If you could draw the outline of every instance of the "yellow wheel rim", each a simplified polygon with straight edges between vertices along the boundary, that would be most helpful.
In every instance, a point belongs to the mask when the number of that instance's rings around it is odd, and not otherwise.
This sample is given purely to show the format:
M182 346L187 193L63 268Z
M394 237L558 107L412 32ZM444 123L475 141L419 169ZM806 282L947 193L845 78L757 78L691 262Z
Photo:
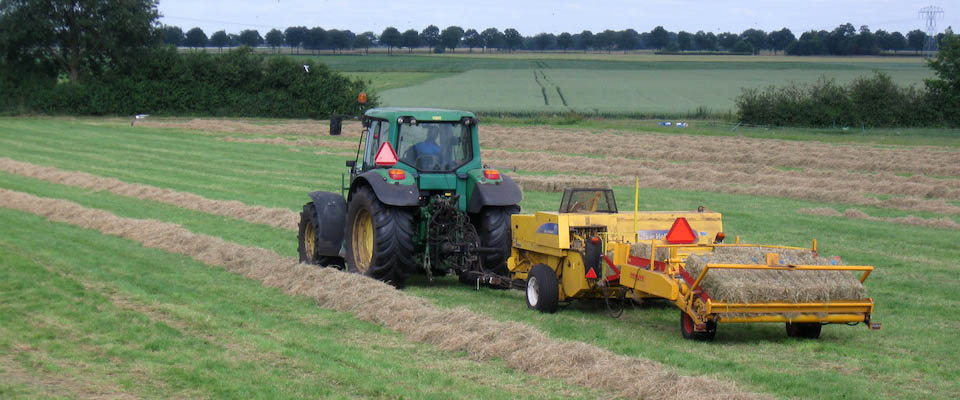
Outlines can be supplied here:
M311 261L315 261L316 252L315 250L316 242L316 238L315 229L313 224L308 222L305 227L304 232L304 250L307 260Z
M356 268L360 273L365 273L369 267L373 256L374 240L374 231L370 213L365 210L359 210L353 222L352 233L352 250Z

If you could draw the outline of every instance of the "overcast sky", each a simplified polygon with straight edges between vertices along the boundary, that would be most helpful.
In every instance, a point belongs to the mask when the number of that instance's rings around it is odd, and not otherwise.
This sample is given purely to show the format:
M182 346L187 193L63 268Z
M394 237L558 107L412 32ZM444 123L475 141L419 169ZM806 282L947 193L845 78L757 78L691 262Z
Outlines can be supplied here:
M325 29L349 29L355 32L372 31L378 34L389 25L404 30L412 28L419 31L431 23L442 28L453 25L480 30L490 27L516 29L528 36L541 32L550 33L633 29L643 33L660 24L669 30L739 32L752 27L769 31L788 26L795 34L812 29L831 30L839 24L850 22L856 26L867 25L873 30L882 29L906 32L915 29L924 29L924 22L918 17L918 9L931 4L943 8L944 14L938 21L938 32L949 26L960 27L960 0L758 0L746 1L714 0L636 1L614 0L571 1L561 0L481 0L473 1L407 0L403 1L365 0L160 0L161 22L187 29L199 26L209 35L218 30L237 32L244 29L258 29L263 35L272 28L284 29L290 26L319 26Z

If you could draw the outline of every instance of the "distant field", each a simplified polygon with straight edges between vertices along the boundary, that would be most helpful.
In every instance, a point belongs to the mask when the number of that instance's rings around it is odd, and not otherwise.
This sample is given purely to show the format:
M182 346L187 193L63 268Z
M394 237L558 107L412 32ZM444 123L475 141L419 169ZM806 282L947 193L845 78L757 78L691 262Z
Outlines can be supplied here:
M843 82L878 71L885 72L901 85L919 85L933 74L917 59L900 57L824 57L668 55L634 54L558 53L486 54L464 53L442 55L343 55L303 56L315 58L335 69L368 80L383 105L459 108L490 113L562 112L572 110L584 113L619 114L682 114L704 108L713 113L724 113L734 109L734 99L743 88L785 84L791 82L812 82L823 76Z

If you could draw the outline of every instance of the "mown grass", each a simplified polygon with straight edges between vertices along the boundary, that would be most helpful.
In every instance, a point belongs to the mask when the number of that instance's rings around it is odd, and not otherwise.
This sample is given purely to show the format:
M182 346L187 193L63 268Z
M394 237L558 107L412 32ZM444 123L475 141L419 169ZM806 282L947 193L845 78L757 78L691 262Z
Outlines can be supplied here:
M122 394L146 398L370 398L525 398L596 397L597 393L517 373L497 363L476 363L463 356L404 341L403 337L380 326L362 322L350 315L319 309L307 298L294 298L241 277L171 254L142 247L136 243L0 208L0 257L0 295L0 352L10 357L0 357L0 376L15 368L29 379L5 379L0 394L15 396L115 397Z
M388 90L402 87L418 85L433 79L450 76L452 74L446 73L424 72L344 72L348 77L360 79L368 83L368 88L375 93L379 93Z
M740 234L745 241L807 246L811 238L818 237L823 254L841 254L847 263L876 265L878 269L867 282L868 293L878 302L875 318L885 324L882 331L870 332L861 327L827 326L820 341L787 340L782 325L721 325L717 343L701 344L680 339L677 309L657 302L626 313L620 320L611 320L597 304L575 304L554 315L542 315L526 310L520 293L489 290L473 291L448 278L433 284L417 281L408 291L442 306L461 305L499 319L531 323L554 337L583 341L623 354L658 360L692 374L715 374L753 389L785 397L912 398L949 398L960 390L959 337L954 334L960 323L952 311L959 305L953 293L960 284L958 264L960 232L838 218L819 217L797 214L797 208L844 206L795 200L684 191L643 189L640 198L641 210L692 209L701 204L724 213L728 238ZM305 201L305 192L317 188L336 189L343 157L288 152L283 146L221 142L216 135L184 134L173 130L101 126L95 127L59 121L2 120L0 156L198 193L206 196L295 209ZM39 183L16 176L0 175L0 185L45 196L64 198L126 216L168 220L239 243L253 244L289 255L297 246L290 233L214 218L138 200ZM559 194L527 192L523 205L525 210L555 210ZM45 237L44 244L61 237L58 230L47 236L16 230L24 222L16 220L4 224L3 238ZM110 250L91 248L84 256L108 266L113 261ZM632 209L632 189L617 188L622 209Z

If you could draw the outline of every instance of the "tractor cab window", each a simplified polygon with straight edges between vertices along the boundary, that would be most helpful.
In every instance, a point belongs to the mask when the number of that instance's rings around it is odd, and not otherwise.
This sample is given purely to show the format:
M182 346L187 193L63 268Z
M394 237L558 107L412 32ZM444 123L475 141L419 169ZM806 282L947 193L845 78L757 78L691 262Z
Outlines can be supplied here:
M415 167L418 171L433 172L440 172L451 171L463 165L472 160L472 142L470 126L459 122L421 122L416 124L404 123L399 126L398 154L402 162Z
M366 138L366 144L364 148L363 159L362 165L364 170L375 167L374 162L376 155L382 141L387 139L388 131L388 125L377 120L373 120L370 125L365 134Z

